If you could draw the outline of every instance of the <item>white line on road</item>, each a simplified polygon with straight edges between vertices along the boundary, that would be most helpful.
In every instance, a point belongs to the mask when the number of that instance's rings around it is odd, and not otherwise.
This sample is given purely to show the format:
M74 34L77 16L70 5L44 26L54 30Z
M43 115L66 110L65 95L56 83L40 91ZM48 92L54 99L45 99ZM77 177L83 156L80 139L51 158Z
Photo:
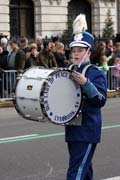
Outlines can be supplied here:
M120 176L116 176L118 177L113 177L105 179L100 179L103 180L120 180Z
M23 138L36 136L39 134L31 134L29 135L20 136L8 137L4 138L0 138L0 141L4 140L2 141L7 140L14 139Z
M64 132L60 132L58 133L46 134L42 135L38 134L31 134L27 135L19 136L12 137L0 138L0 144L5 143L12 142L21 141L28 140L39 139L53 137L60 136L66 134ZM102 130L107 129L120 128L120 124L118 125L106 126L102 127ZM119 176L117 180L120 180ZM112 180L111 178L110 180Z

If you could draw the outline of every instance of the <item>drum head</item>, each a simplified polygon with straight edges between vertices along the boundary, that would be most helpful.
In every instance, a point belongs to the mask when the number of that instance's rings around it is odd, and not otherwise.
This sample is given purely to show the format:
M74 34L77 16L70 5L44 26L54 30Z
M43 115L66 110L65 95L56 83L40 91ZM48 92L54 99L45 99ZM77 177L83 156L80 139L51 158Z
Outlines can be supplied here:
M60 124L64 124L74 119L80 110L81 106L82 98L82 94L81 87L73 80L71 76L71 72L66 70L60 70L53 73L52 74L49 79L48 84L47 82L44 88L44 96L43 94L44 100L44 107L43 111L45 112L47 116L53 123Z

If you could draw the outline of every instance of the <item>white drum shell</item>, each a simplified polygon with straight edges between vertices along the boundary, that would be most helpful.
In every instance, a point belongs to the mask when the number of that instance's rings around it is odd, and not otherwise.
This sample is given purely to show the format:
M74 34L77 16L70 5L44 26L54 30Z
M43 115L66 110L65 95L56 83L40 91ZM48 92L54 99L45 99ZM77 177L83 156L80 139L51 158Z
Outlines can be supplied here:
M71 74L69 71L65 70L43 69L38 67L34 67L29 69L24 73L23 74L16 87L15 96L15 102L17 111L24 117L31 120L42 121L46 121L46 116L52 122L56 124L64 124L68 123L80 112L80 108L82 103L82 94L80 86L75 82L71 79Z
M25 72L21 78L18 82L17 87L16 85L16 90L15 94L16 98L16 103L19 113L23 115L24 117L32 119L39 120L43 119L44 116L42 110L41 111L40 101L40 97L41 89L45 80L49 75L49 74L53 72L53 70L41 69L37 68L33 67L35 68L31 68ZM43 77L43 79L39 78L42 77Z

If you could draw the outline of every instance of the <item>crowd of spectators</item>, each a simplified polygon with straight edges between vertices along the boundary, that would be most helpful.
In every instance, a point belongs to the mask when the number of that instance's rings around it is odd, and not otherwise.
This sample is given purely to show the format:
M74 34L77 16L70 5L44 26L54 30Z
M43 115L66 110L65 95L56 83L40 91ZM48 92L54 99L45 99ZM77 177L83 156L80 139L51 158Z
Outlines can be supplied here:
M67 66L71 61L68 46L65 50L65 46L60 40L57 36L53 37L50 39L44 40L41 36L37 36L35 40L31 42L25 37L20 39L19 41L14 39L9 41L8 41L6 37L2 37L0 40L0 98L2 93L1 87L2 89L2 71L5 70L16 70L17 72L26 70L26 69L31 67L32 66L42 66L46 68L51 68L55 67L57 68L61 67L63 68ZM91 60L92 64L94 64L101 67L106 74L109 70L109 66L114 66L111 73L115 83L114 85L116 89L120 87L120 42L115 42L114 43L112 39L110 39L106 41L102 40L95 41L95 45L92 50Z
M2 78L2 74L4 71L5 70L14 70L19 73L33 66L42 66L46 68L61 68L66 67L66 65L70 63L69 59L66 58L64 44L61 42L57 36L53 37L50 39L45 40L40 36L39 36L33 41L29 42L29 40L25 37L20 39L19 41L15 39L8 41L6 37L1 38L0 43L0 98L2 95L2 84L3 86Z
M52 39L48 40L42 40L44 39L40 36L38 36L35 41L29 42L27 38L23 38L19 41L15 40L7 41L6 37L1 39L0 48L0 68L4 69L5 70L15 70L19 71L21 70L25 70L25 69L35 65L36 66L43 66L47 68L58 67L65 67L68 62L69 64L69 59L66 58L65 53L64 44L61 42L60 42L58 37L53 37Z
M101 67L105 73L107 76L108 74L109 69L110 71L110 66L112 66L111 71L111 80L114 84L113 85L114 89L119 90L120 90L120 42L116 41L115 42L111 39L110 39L106 41L103 40L97 41L94 48L92 52L91 59L91 63Z

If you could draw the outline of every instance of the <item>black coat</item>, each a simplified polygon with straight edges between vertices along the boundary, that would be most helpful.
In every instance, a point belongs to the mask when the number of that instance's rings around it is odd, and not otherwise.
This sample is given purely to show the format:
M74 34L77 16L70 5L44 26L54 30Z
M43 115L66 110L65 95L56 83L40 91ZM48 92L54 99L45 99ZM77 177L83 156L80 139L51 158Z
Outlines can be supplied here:
M7 56L8 55L4 54L4 51L1 55L0 53L0 68L6 70L7 70L8 65L7 60Z

